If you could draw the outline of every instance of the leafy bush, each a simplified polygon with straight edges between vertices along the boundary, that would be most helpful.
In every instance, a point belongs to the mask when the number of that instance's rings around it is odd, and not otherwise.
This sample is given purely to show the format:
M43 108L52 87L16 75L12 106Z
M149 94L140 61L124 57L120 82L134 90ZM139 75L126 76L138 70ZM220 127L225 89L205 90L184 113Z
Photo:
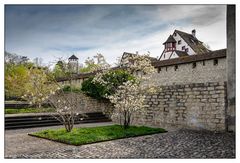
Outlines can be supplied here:
M77 92L81 92L81 89L77 87L72 87L69 85L63 85L65 86L61 89L65 92L71 92L71 90L72 88L72 92L79 93Z
M105 96L106 95L113 95L118 86L122 85L122 83L123 83L130 80L135 80L134 76L124 70L113 70L103 75L103 80L106 81L107 84L103 85L99 83L93 83L93 77L90 78L82 83L82 88L80 89L88 95L96 99L106 99Z
M90 78L86 80L82 83L82 87L81 90L86 94L94 98L99 100L104 99L105 99L104 96L105 94L109 94L109 93L106 87L100 84L96 83L96 84L92 82L93 78L94 77L90 77Z
M71 88L71 86L69 85L63 85L65 86L61 89L65 92L70 92Z

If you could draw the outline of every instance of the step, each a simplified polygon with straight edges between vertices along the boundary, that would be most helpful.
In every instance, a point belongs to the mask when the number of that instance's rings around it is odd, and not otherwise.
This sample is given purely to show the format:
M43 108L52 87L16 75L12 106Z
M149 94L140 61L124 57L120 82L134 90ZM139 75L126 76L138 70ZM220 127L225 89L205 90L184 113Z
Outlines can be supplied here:
M9 118L11 119L7 118L6 117L5 122L10 122L15 121L13 122L26 121L36 121L51 120L55 120L56 118L52 116L47 116L49 117L32 117L24 118L26 117L18 118ZM79 117L76 119L81 119L81 118L85 119L98 118L104 118L107 116L101 115L95 117L91 116L83 117Z
M5 116L5 129L18 129L22 128L41 127L46 126L63 125L52 115L50 115L45 113L41 114L42 113L38 114L34 114L28 115L29 114L19 115L9 115ZM91 113L85 113L86 116L80 115L79 116L75 122L75 124L87 123L106 122L110 122L111 120L105 115L101 112L93 112ZM83 118L83 120L81 120L79 119ZM55 114L56 116L58 115L56 114Z
M17 124L15 125L27 124L31 124L44 123L59 122L57 119L48 120L44 119L46 120L40 120L24 121L25 120L21 121L15 121L5 122L5 125L10 125ZM92 118L90 117L91 118L86 118L82 120L75 120L75 122L87 121L96 120L109 119L105 117Z
M35 124L19 125L5 126L5 129L15 129L28 128L39 127L50 126L63 125L59 122L54 122L56 123L51 123ZM74 123L77 124L86 123L90 123L105 122L111 122L111 120L109 119L98 119L100 120L95 120L81 121Z
M41 117L46 116L53 116L53 115L57 116L59 114L55 113L25 113L21 114L5 114L5 118L12 118L19 117L17 118L26 117L24 118L31 117L36 117L43 116ZM79 114L79 116L85 116L83 115L91 116L105 115L101 112L92 112L88 113L84 113L82 114L84 115Z
M55 119L55 117L50 115L48 116L29 116L25 117L27 116L21 117L5 117L5 121L17 121L26 120L24 121L31 120L36 120L43 119L41 120L46 119ZM80 116L77 118L90 118L88 117L95 118L102 117L106 117L105 115L101 114L97 115L93 115L95 116L90 115L86 116ZM60 116L55 116L58 117Z

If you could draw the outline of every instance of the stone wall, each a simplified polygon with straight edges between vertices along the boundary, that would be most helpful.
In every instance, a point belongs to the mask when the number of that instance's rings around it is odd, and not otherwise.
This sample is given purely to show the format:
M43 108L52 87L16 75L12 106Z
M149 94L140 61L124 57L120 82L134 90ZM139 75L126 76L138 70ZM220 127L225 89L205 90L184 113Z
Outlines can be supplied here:
M226 93L226 82L211 82L209 83L198 83L181 85L163 86L159 87L158 93L151 95L147 95L146 100L146 104L147 106L144 113L138 113L134 115L133 124L138 125L145 125L149 126L162 127L167 129L176 128L207 129L205 130L220 131L224 131L226 127L225 122ZM119 120L114 119L115 123Z
M154 81L156 85L170 85L177 84L196 83L215 82L219 82L226 81L227 77L226 70L226 58L217 58L219 59L214 59L189 63L175 65L159 67L158 69L158 73L156 73L152 76L152 80L150 81Z
M65 93L63 99L67 98L69 100L77 101L78 105L79 113L83 113L98 112L104 112L110 109L113 106L108 102L104 101L100 101L92 98L82 93ZM73 96L70 95L73 94ZM61 100L61 97L60 98Z
M162 61L155 64L155 68L159 71L153 75L151 79L159 89L157 94L151 95L147 95L146 102L147 106L144 113L135 114L133 124L138 125L143 125L166 128L166 129L177 128L205 129L215 131L226 131L226 123L227 91L226 55L226 50L222 50L214 51L205 55L199 55L183 58L179 58L166 61ZM113 107L108 103L102 103L88 97L84 97L84 104L87 111L91 112L97 110L97 111L108 110ZM87 75L76 80L76 85L81 84L84 79L87 79ZM119 123L118 118L113 118L113 122ZM61 84L67 84L66 81L64 82Z

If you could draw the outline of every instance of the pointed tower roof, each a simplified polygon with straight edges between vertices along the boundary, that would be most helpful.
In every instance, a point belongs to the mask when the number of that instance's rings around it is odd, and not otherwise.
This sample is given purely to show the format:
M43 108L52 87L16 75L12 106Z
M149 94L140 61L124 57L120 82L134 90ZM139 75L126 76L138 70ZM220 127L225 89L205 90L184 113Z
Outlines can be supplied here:
M176 43L176 41L171 34L168 38L163 44L170 43Z
M75 55L71 55L73 56L69 57L69 59L78 59Z

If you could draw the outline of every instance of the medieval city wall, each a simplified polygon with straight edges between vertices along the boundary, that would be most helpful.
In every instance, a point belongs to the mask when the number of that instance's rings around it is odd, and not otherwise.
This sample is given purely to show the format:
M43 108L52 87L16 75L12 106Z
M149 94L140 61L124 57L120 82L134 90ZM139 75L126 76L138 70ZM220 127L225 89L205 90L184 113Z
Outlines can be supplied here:
M155 67L159 71L151 77L151 82L154 82L157 87L157 93L150 95L148 93L145 103L147 106L144 113L138 113L134 115L133 125L144 125L156 127L162 127L167 129L176 128L205 129L215 131L224 131L226 128L226 109L227 103L226 98L227 94L226 89L226 57L220 57L204 60L199 60L178 64L179 63ZM100 103L93 102L91 98L85 98L85 106L88 111L99 106L100 110L108 109L112 106L108 103ZM80 84L80 80L84 80L87 78L82 78L75 81L76 84ZM112 119L114 123L119 123L119 121L116 117Z
M221 82L226 81L227 77L226 72L226 58L217 58L219 59L214 59L202 61L193 62L189 63L172 65L170 66L158 67L158 72L151 76L151 83L153 80L156 85L168 85L181 84L196 83L217 82Z
M154 82L157 87L157 93L150 95L146 95L146 105L145 112L135 114L134 117L133 124L138 125L144 125L156 127L162 127L167 129L178 128L202 129L216 131L224 131L226 128L226 94L226 58L218 58L209 60L192 62L183 64L158 67L158 72L151 77L151 82ZM116 118L112 120L117 123L120 121Z
M79 113L85 113L98 112L102 112L106 111L113 106L111 105L113 104L106 102L94 99L82 93L65 93L64 96L64 98L68 99L70 102L71 100L76 102L78 106L78 109ZM63 98L63 95L62 96Z
M224 131L226 126L225 125L225 119L226 97L226 82L210 82L208 83L199 83L185 84L165 86L159 86L157 93L146 96L146 106L145 112L135 114L133 124L140 125L144 125L158 127L162 127L167 129L178 128L203 129L215 131ZM115 119L116 123L119 120Z

